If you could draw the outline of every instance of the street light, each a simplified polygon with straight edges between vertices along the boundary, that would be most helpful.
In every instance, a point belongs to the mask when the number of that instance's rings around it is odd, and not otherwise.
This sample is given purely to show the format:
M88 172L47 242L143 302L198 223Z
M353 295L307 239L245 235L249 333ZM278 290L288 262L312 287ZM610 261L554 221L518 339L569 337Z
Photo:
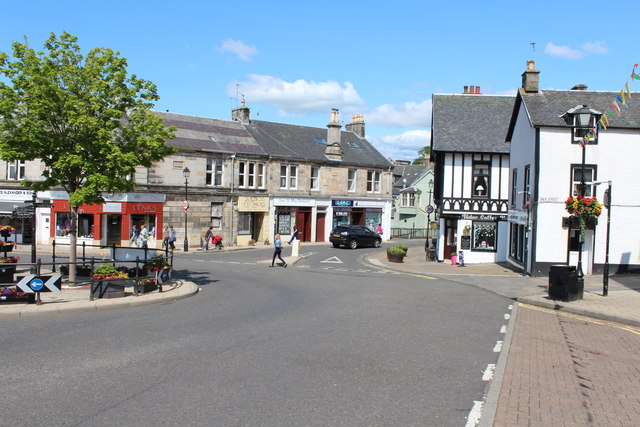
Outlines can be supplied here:
M188 179L190 175L190 171L186 166L183 170L183 175L185 179L185 199L183 205L184 210L185 214L184 225L184 252L188 252L187 224L189 203L188 202Z
M612 181L601 181L599 182L594 182L593 185L608 184L608 188L605 192L603 200L604 206L608 209L607 216L606 241L605 258L605 262L603 272L603 297L608 295L609 267L610 228L611 210L611 201Z
M428 192L429 196L429 200L428 205L426 210L427 214L427 235L425 245L425 249L427 252L427 260L429 256L429 249L431 248L430 235L430 214L433 212L432 199L433 188L434 184L433 179L429 179L428 186L429 190Z
M567 121L571 120L573 128L573 141L580 141L580 145L582 150L580 182L579 194L584 199L586 186L585 181L585 163L586 145L585 138L595 126L597 117L603 113L590 109L587 105L579 105L569 110L562 116ZM584 288L584 274L582 268L582 256L583 244L582 229L581 227L578 238L578 248L577 283L580 293Z

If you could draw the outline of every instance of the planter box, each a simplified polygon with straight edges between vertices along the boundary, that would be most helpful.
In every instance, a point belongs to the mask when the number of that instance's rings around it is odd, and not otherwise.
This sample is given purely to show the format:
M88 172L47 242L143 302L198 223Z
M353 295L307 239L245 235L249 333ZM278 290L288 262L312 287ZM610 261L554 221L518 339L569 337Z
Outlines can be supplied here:
M0 271L0 283L10 283L14 282L14 274L15 270L11 271L6 270L4 271Z
M12 233L12 232L5 230L0 230L0 236L5 237L9 237Z
M153 283L144 283L146 284L138 285L134 285L136 286L139 293L146 293L154 291L158 289L158 288L157 284Z
M91 267L81 266L76 266L76 276L86 277L90 277L91 275ZM67 265L62 265L58 268L60 268L60 273L64 275L68 275L69 273L69 266Z
M29 293L24 295L20 296L15 295L11 296L0 295L0 304L23 303L35 304L35 298L36 297L35 293Z
M389 262L402 263L403 263L403 260L406 255L404 254L394 254L387 252L387 258Z
M14 245L8 245L4 244L6 245L0 245L0 252L11 252L13 251Z

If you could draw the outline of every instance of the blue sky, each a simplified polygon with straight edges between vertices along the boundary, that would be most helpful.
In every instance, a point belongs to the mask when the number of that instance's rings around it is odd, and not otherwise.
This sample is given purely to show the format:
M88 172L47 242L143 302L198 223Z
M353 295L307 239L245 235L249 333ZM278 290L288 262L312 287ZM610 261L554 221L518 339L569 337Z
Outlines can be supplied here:
M344 125L357 113L364 113L367 137L385 156L397 159L414 159L419 149L429 144L432 93L462 93L463 86L480 86L483 94L515 94L528 59L535 59L543 89L568 89L579 83L588 85L590 90L620 90L640 57L633 32L634 3L593 1L574 2L540 1L535 2L493 1L481 2L373 1L198 1L28 1L23 3L3 1L0 7L3 15L0 27L0 51L9 52L12 43L27 35L32 46L39 50L49 34L66 31L78 37L81 48L109 47L128 59L130 72L157 84L161 99L156 105L157 110L230 120L231 110L239 105L238 97L244 96L254 119L323 127L329 122L331 108L339 108Z

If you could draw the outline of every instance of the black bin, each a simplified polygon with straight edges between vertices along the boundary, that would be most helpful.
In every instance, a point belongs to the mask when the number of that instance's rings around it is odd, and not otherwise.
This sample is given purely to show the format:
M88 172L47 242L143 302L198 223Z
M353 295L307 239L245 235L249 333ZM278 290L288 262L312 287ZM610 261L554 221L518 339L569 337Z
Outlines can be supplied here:
M554 300L571 301L583 298L583 287L579 286L576 267L568 265L550 265L549 280L549 286L548 290L549 298Z

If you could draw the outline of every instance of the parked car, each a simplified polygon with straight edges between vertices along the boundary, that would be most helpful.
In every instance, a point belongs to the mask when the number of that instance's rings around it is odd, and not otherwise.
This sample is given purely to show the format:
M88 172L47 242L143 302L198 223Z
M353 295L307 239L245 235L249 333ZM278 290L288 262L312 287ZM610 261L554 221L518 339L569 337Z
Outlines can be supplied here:
M336 248L342 245L354 249L360 246L371 246L377 248L381 246L382 239L381 236L363 226L355 225L345 225L343 226L339 226L332 230L330 237L330 241Z

